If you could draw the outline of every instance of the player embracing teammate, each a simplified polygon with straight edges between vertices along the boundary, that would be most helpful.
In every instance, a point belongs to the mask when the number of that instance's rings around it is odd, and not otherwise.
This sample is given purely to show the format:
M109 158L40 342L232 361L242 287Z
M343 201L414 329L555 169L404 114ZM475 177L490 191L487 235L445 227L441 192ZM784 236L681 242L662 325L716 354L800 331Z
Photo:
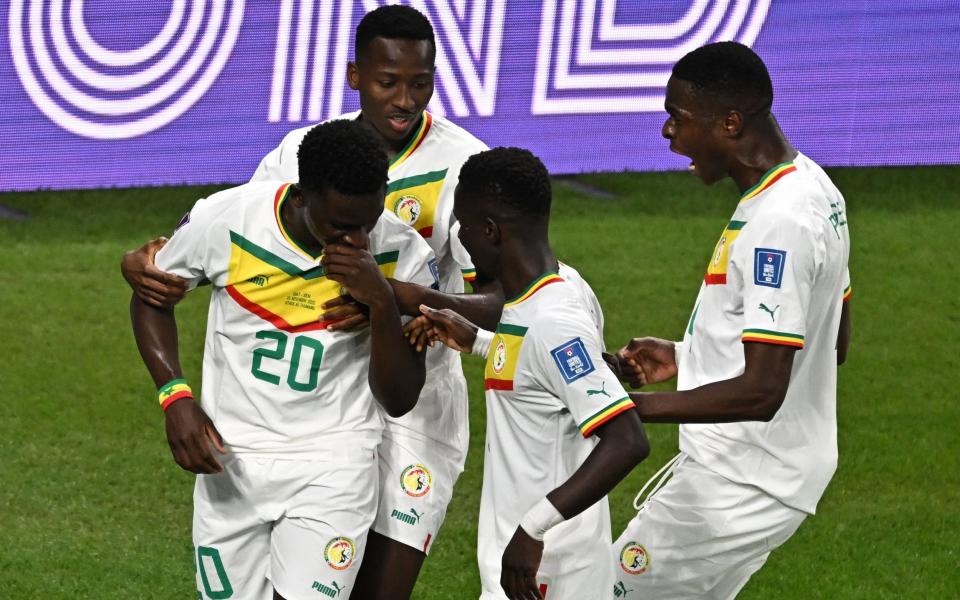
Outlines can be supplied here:
M231 228L230 280L219 281L184 262L172 275L159 270L175 263L152 258L162 243L151 243L124 258L124 272L145 307L175 304L186 286L206 277L225 292L216 302L233 302L268 324L249 348L255 385L285 383L294 390L318 382L337 355L283 328L290 305L309 312L327 335L383 338L383 307L415 315L421 304L453 311L478 325L467 329L477 342L457 347L487 355L488 440L479 546L484 598L597 597L642 589L652 597L731 597L813 509L836 465L835 363L845 352L849 320L844 295L848 241L843 199L817 165L788 145L771 114L772 89L760 59L739 44L712 45L687 55L676 67L668 89L665 134L674 150L692 157L694 172L708 184L730 175L744 194L718 245L683 343L636 338L611 362L623 380L643 385L679 374L681 392L627 395L603 363L602 314L590 289L572 268L556 263L546 243L544 206L535 201L542 164L528 153L500 148L472 160L476 177L460 185L458 209L454 195L464 162L487 147L463 130L425 110L433 91L436 44L427 18L409 7L386 6L367 14L357 28L355 62L348 66L348 84L360 94L361 110L340 118L365 125L389 160L379 222L330 221L331 214L306 210L299 237L282 215L300 207L296 186L278 187L271 215L288 250L305 250L314 267L268 252ZM374 343L342 364L370 370L369 389L386 412L375 466L378 494L355 503L371 531L332 536L321 549L305 538L305 551L324 556L335 577L314 579L308 593L287 583L290 548L262 547L233 568L213 544L198 540L198 591L213 598L231 584L235 597L262 597L272 582L274 595L292 598L347 589L352 598L409 598L424 559L436 537L467 453L466 388L456 353L440 346L427 350L424 383L415 404L375 374L393 372ZM641 420L736 425L684 425L672 480L647 502L611 551L605 494L647 453ZM304 166L296 158L312 128L293 131L263 159L248 187L258 182L303 182ZM188 469L198 472L194 539L205 526L204 503L218 494L257 495L257 486L210 492L204 478L225 478L209 448ZM417 231L429 253L378 249L376 231L399 221ZM559 462L520 468L504 449L534 443L529 432L548 423L554 430L532 456L556 456ZM311 290L312 278L338 282L337 265L365 265L361 284L344 279L336 292ZM190 395L173 376L160 391L168 406ZM412 256L434 274L433 286L414 266L401 268L396 255ZM463 278L474 279L477 258L486 262L475 294L463 295ZM200 430L213 432L234 410L227 403ZM715 524L729 524L733 546L716 546ZM288 514L275 502L271 520L258 508L258 519L278 524ZM234 438L207 435L219 450L238 448ZM360 227L354 234L326 237L323 228ZM426 311L435 333L449 313ZM691 509L700 493L716 501L701 512ZM346 499L358 482L343 482L333 494ZM500 283L519 295L504 306ZM337 168L333 161L309 167L318 173ZM242 476L274 481L250 470ZM725 456L707 451L722 444ZM356 195L348 184L338 195Z

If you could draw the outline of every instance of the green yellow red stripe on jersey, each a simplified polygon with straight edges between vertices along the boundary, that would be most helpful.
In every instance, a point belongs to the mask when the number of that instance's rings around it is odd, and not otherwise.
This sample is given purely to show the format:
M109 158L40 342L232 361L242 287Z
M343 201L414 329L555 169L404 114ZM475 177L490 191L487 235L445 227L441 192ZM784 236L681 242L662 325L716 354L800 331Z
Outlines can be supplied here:
M628 397L624 397L610 404L579 424L579 428L583 437L589 437L597 428L616 416L626 411L631 409L635 406L632 400Z
M547 285L564 281L557 273L546 273L535 280L518 296L504 303L504 309L518 304L522 302L533 295L538 291Z
M846 302L850 300L852 296L852 286L847 286L843 293L843 301Z
M290 246L299 252L315 261L318 257L305 248L289 233L284 225L281 213L284 202L288 200L292 186L291 184L285 184L280 187L276 193L274 203L274 214L277 226L281 234Z
M744 329L741 338L741 342L761 342L765 343L789 346L802 349L804 346L804 336L797 334L780 332L762 329Z
M754 197L767 190L784 176L797 170L795 165L790 161L775 166L765 173L757 183L742 194L740 202L746 201Z
M409 156L413 154L422 143L426 137L432 125L432 116L424 110L418 131L408 143L390 162L389 169L393 169L403 163Z
M385 203L385 208L393 212L406 224L414 228L425 240L433 235L433 226L437 207L448 169L440 170L407 177L390 182L386 188Z
M492 390L509 391L513 390L514 379L519 357L527 327L504 323L500 323L497 327L488 354L484 370L484 390Z
M246 310L271 323L275 328L292 333L326 329L332 321L321 321L322 304L341 295L341 284L327 278L324 267L319 265L306 269L302 269L231 230L231 253L228 278L225 288L230 297ZM399 256L398 251L380 253L374 257L385 277L393 277Z
M726 284L729 261L729 249L734 240L739 236L740 232L746 224L746 221L739 221L733 220L728 223L716 245L704 279L706 285L718 285Z
M477 274L475 269L461 269L462 276L465 281L472 284L476 280Z

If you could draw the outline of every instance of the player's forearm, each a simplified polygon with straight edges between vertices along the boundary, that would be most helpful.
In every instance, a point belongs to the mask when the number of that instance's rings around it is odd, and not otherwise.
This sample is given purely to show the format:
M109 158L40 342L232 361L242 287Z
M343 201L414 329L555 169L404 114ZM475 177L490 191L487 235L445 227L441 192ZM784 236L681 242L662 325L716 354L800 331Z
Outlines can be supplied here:
M131 299L130 308L131 320L134 334L141 356L157 387L159 387L172 380L182 378L182 371L179 360L177 327L173 309L159 309L146 304L134 295Z
M649 454L649 446L641 420L634 410L629 410L619 415L604 425L598 433L600 440L583 463L566 482L549 493L547 497L565 519L573 518L607 495L631 470Z
M837 365L843 365L846 359L852 333L852 325L849 301L843 302L837 345Z
M423 304L438 309L447 308L453 310L480 327L491 330L495 329L502 312L503 296L499 284L487 285L480 290L469 294L451 294L405 282L391 281L402 313L413 316L420 315L419 305Z
M745 369L742 374L733 378L708 384L689 390L673 392L655 392L651 393L631 392L630 396L636 405L643 422L691 423L716 423L746 421L768 421L772 419L782 404L787 392L795 351L794 347L750 342L744 344Z
M369 383L374 396L390 416L397 417L403 415L415 406L425 379L423 356L416 353L403 335L399 309L392 301L370 309L371 337L371 351L369 371Z

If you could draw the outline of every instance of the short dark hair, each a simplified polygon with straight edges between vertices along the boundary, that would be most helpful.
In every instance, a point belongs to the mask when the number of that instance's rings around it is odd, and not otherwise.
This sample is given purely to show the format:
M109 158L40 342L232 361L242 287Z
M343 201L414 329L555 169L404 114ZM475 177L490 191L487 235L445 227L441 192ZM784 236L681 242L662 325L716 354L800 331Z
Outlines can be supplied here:
M715 107L722 112L737 110L747 115L769 112L773 99L773 88L769 73L761 58L751 48L736 42L728 41L709 44L688 53L675 64L672 73L673 77L691 83L696 94L709 96L710 102L720 104Z
M390 39L425 40L436 50L434 31L430 22L423 14L410 6L398 5L384 5L366 14L361 20L356 30L355 39L355 59L359 60L365 56L371 42L378 37Z
M300 145L297 153L300 184L308 190L319 191L331 188L340 194L355 195L376 192L386 185L388 177L388 160L379 140L367 127L353 120L333 120L318 125L307 132Z
M472 155L462 166L459 176L459 185L461 192L471 197L483 195L492 198L501 206L505 206L527 215L544 216L549 215L552 195L550 179L546 168L540 160L528 150L514 147L499 147Z

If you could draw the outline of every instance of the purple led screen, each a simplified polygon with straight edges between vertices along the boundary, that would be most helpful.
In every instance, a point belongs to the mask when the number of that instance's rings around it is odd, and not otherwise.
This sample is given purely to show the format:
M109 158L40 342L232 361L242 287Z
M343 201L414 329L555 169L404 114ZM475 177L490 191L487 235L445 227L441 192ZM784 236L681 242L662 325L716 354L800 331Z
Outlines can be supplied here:
M796 147L827 166L960 163L960 0L812 2L797 0L584 1L578 0L422 0L409 2L429 16L438 35L437 92L430 109L451 118L491 145L522 145L540 155L553 173L683 169L687 160L671 154L661 136L663 91L672 64L686 51L711 41L734 38L753 47L768 63L775 85L774 111ZM357 96L345 85L345 64L352 58L353 30L363 14L380 3L366 0L10 0L3 2L0 47L0 190L56 189L247 181L262 156L290 130L358 108Z

